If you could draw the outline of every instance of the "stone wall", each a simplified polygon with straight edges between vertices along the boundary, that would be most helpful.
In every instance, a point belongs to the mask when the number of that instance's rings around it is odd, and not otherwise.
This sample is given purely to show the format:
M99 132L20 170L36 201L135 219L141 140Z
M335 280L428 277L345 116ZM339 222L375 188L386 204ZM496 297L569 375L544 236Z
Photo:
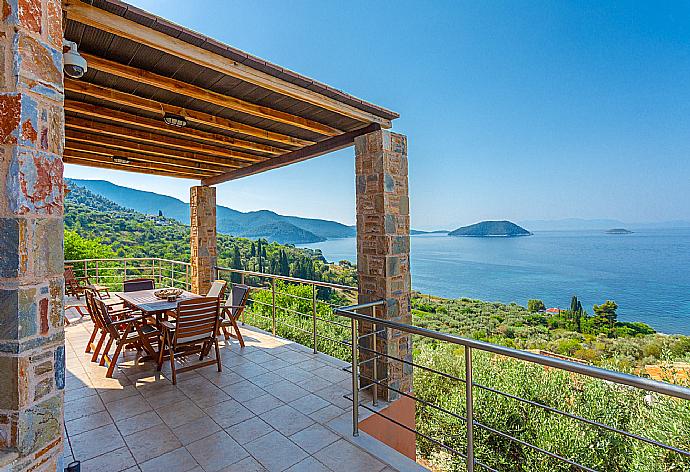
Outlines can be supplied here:
M383 299L387 302L384 308L376 310L376 316L404 323L411 323L410 234L407 146L406 136L382 130L356 138L355 143L356 161L357 257L359 284L359 302L364 303ZM382 359L378 365L378 379L386 379L391 387L407 393L412 391L412 369L404 363ZM377 339L377 350L392 356L411 361L412 351L411 337L396 330L389 330ZM389 400L397 399L400 395L380 388L383 396ZM363 365L363 376L371 376L370 362ZM364 347L371 347L371 337L362 339ZM371 327L362 327L367 333Z
M190 188L190 204L191 226L190 234L191 242L191 258L192 292L205 295L208 291L214 278L214 267L217 262L216 231L216 187L196 186Z
M61 470L64 372L63 293L63 166L62 159L64 126L62 56L62 12L60 0L0 0L2 21L0 29L0 456L10 457L17 453L19 457L9 466L9 470Z

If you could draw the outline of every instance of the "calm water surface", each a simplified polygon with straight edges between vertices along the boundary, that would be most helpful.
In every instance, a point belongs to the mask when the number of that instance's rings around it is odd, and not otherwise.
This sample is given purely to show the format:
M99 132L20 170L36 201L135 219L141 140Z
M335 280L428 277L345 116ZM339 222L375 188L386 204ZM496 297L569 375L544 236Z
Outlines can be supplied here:
M411 237L412 286L415 290L443 297L469 297L488 301L513 302L526 305L528 298L540 298L549 306L568 307L572 294L577 294L588 312L592 313L592 305L612 298L619 306L619 319L627 321L645 321L660 332L690 334L690 229L644 230L627 235L608 235L601 232L540 232L531 237L515 238L467 238L442 235L420 235ZM320 249L329 261L356 260L356 243L354 238L327 241L305 246Z

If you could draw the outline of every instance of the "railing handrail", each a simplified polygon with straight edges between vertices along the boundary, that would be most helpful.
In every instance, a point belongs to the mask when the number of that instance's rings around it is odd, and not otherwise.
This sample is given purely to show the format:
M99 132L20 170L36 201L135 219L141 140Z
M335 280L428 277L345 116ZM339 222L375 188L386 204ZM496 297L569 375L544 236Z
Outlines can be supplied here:
M405 332L480 350L575 373L666 395L690 401L690 388L681 386L589 365L563 360L503 346L450 334L399 322L377 318L354 312L372 305L371 303L353 305L334 309L334 314L395 329Z
M355 291L359 289L356 287L340 284L326 282L280 275L261 272L250 271L241 269L235 269L226 267L214 266L215 269L225 271L257 277L271 278L291 282L336 289Z
M113 258L89 258L68 260L64 260L64 263L86 262L117 261L150 261L154 260L156 261L172 263L189 266L191 263L183 261L174 260L156 257L117 257Z

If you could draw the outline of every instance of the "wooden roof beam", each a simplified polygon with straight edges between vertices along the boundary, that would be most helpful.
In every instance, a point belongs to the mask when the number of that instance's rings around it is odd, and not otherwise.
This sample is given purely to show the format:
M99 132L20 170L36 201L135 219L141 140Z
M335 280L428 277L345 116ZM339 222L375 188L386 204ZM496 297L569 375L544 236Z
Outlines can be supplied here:
M151 113L168 113L182 115L190 122L261 139L290 146L302 146L314 144L314 141L305 140L237 122L206 113L174 106L105 87L78 80L66 78L64 86L66 91L83 94L93 98ZM249 149L263 150L272 147L248 141L253 147L245 146Z
M187 161L193 164L198 163L205 163L212 164L222 167L233 169L241 167L248 164L231 159L201 155L196 153L161 148L154 146L80 132L67 129L65 135L67 146L74 146L78 144L85 146L91 146L93 151L98 151L111 154L116 151L135 153L141 155L155 156L166 159Z
M150 47L196 64L242 80L272 91L322 108L365 123L377 123L384 128L391 128L391 121L371 113L308 89L277 78L271 75L239 63L181 40L79 1L73 0L64 0L63 8L69 19L79 22Z
M115 157L127 160L131 163L146 163L158 165L167 168L173 168L181 172L187 172L191 171L203 173L207 175L212 175L222 173L227 171L227 167L206 163L192 162L146 155L133 152L116 150L112 151L96 146L80 143L67 142L65 148L72 156L83 158L98 158L103 161L118 164L113 161L113 157Z
M142 83L178 94L230 109L253 116L285 124L327 136L334 136L340 134L340 130L316 121L242 100L181 81L156 74L152 72L122 64L82 52L81 55L87 60L89 68L127 79Z
M216 176L206 178L202 180L202 185L215 185L224 182L256 174L313 158L331 152L351 146L352 146L356 137L378 130L382 127L375 123L360 129L327 139L313 145L272 158L263 162L251 165Z
M84 166L139 173L145 174L181 178L197 180L202 179L204 175L199 173L180 171L176 171L155 166L143 164L118 164L112 163L96 158L86 158L76 157L66 153L63 157L63 161L67 164L71 164Z
M79 131L105 137L128 140L159 146L163 148L206 154L212 156L230 158L250 162L260 162L266 159L265 157L241 153L226 149L197 143L193 141L171 137L142 130L134 129L86 119L68 116L65 122L65 129Z

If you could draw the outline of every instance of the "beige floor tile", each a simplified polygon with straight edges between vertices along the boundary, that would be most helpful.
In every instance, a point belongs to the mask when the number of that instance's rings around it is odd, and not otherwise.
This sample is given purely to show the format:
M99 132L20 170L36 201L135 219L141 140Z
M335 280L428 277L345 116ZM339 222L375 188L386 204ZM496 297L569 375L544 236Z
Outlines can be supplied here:
M278 432L275 431L264 436L249 443L245 446L247 450L258 462L270 472L275 472L282 471L307 458L308 454L298 446Z
M348 470L359 471L377 472L383 469L385 465L369 454L343 439L341 439L334 443L317 452L314 457L331 469L336 470L341 470L342 464L347 464Z
M225 429L227 433L241 445L246 444L273 431L274 431L273 427L258 417L254 417Z
M142 472L187 472L199 466L196 461L187 450L183 448L179 448L140 464L139 466Z
M104 426L113 423L111 418L107 411L102 411L97 413L79 418L71 421L65 422L65 427L69 435L72 436Z
M270 394L266 394L247 401L243 402L243 406L244 406L255 414L257 415L261 414L285 404L282 401Z
M115 450L126 445L114 424L109 424L93 430L76 435L70 437L70 443L76 460L84 461Z
M298 463L286 470L286 472L332 472L330 469L313 457L308 457L308 458ZM353 472L357 469L352 469Z
M260 415L261 420L262 419L286 436L293 434L309 426L315 422L312 419L302 414L290 406L284 405Z
M297 385L287 380L283 380L273 384L267 390L273 395L285 402L289 402L305 396L310 393Z
M189 399L182 401L173 403L157 408L156 411L163 421L172 428L174 428L190 422L203 416L204 416L204 412Z
M216 472L243 459L249 455L245 449L241 446L224 431L220 431L208 437L190 444L186 448L206 472Z
M162 424L162 421L155 411L148 411L132 417L117 421L116 425L121 434L125 436Z
M329 405L308 415L311 418L315 421L319 423L324 424L337 417L345 413L346 411L334 405L330 404Z
M307 395L292 401L287 404L304 414L308 415L316 411L329 405L329 402L313 394L309 394Z
M230 400L213 406L206 409L206 414L222 427L225 428L232 426L248 419L254 416L252 412L243 406L238 402L234 400Z
M341 437L330 430L319 424L314 424L290 436L289 439L293 441L310 454L313 454L334 442Z
M166 425L162 424L145 430L137 432L125 437L126 444L139 464L149 460L181 447L180 442Z
M190 422L175 428L173 428L173 432L183 445L187 445L198 440L209 436L216 432L221 430L220 426L208 416L205 415Z
M233 384L223 388L224 391L237 401L243 402L262 395L266 394L267 392L259 387L246 380Z
M106 404L106 408L115 421L126 419L151 410L151 406L147 403L143 397L137 393L135 396L120 399Z
M98 389L98 393L105 404L125 398L131 397L139 393L134 385L121 386L122 387L118 389Z
M102 472L106 471L111 472L118 472L123 471L131 467L136 467L136 463L133 457L127 447L123 447L106 453L86 461L81 461L81 472Z
M238 462L224 468L219 472L266 472L266 469L253 458L252 457L248 457Z

